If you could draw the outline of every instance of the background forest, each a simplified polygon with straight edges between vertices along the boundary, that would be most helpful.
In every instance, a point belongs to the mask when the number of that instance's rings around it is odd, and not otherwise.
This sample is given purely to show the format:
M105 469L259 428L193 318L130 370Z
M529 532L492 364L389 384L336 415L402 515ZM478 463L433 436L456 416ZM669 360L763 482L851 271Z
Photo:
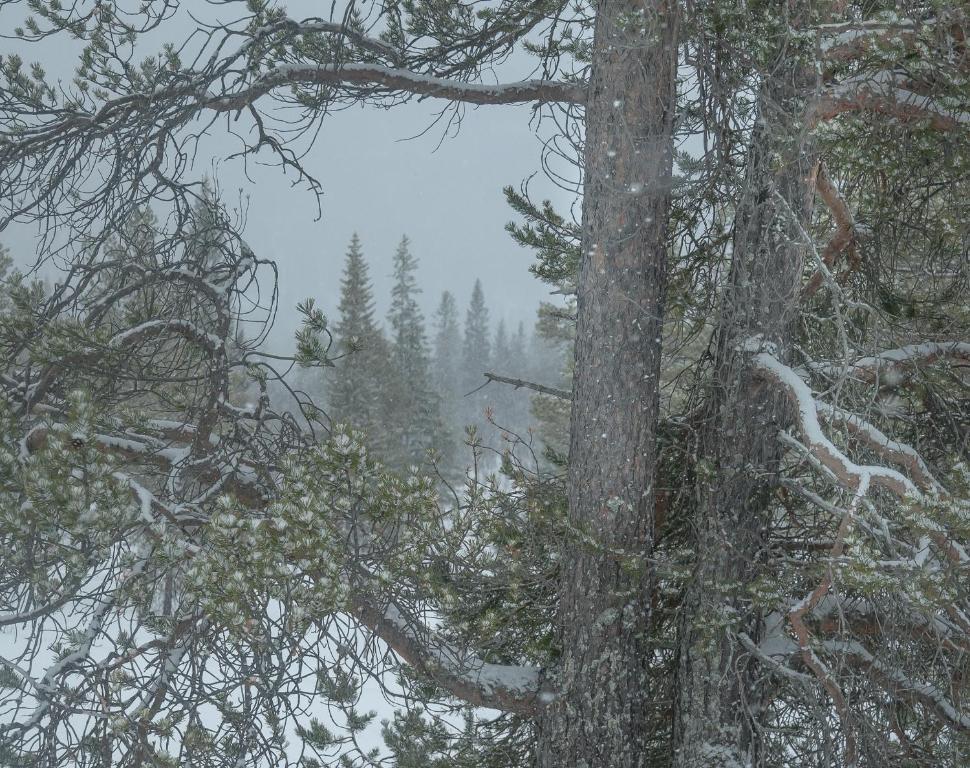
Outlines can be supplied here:
M332 344L327 353L328 366L301 375L301 387L334 424L345 424L364 433L369 447L390 467L399 470L432 462L446 474L459 476L475 461L469 446L487 447L495 458L519 444L532 450L533 458L562 453L568 435L563 423L554 421L555 406L527 387L538 381L551 388L563 387L569 349L550 318L558 311L552 304L540 309L540 319L528 335L523 322L510 330L502 319L493 325L480 281L475 280L467 308L461 311L453 293L444 291L429 326L418 304L422 289L415 278L417 261L405 236L394 254L390 308L384 323L376 316L374 293L360 239L355 235L348 247L341 282L340 300L332 325ZM485 378L486 373L525 382L525 389ZM302 306L304 313L313 312L311 304ZM535 398L538 417L531 405Z

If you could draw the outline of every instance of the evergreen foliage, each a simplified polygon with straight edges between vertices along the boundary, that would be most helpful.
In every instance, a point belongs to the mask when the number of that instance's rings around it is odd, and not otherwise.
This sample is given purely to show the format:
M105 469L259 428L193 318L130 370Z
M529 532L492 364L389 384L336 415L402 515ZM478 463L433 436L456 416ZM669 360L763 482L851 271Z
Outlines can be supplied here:
M486 381L483 374L490 369L491 358L491 331L489 323L489 313L485 303L484 293L480 280L476 279L465 316L462 357L462 385L464 397L464 419L466 424L483 426L485 422L485 410L488 406L488 395L481 390Z
M354 233L345 256L337 321L333 328L337 339L337 351L333 371L329 378L327 404L329 416L334 423L345 423L367 435L379 452L385 445L385 427L386 403L382 384L387 380L388 344L376 321L372 284L359 237Z
M435 331L433 360L434 364L433 369L435 384L442 397L444 412L448 414L449 423L457 420L460 397L460 375L462 359L462 337L459 325L457 304L452 293L444 290L435 313L434 325Z
M444 429L439 410L439 396L434 390L430 369L430 359L423 316L416 299L421 290L415 277L418 261L410 252L407 236L401 240L394 257L391 302L388 318L391 338L391 357L388 376L384 388L386 421L384 425L386 460L391 467L400 467L425 464L429 449L450 452L442 443Z
M461 419L463 413L462 402L462 337L459 324L457 303L452 292L444 291L434 315L433 382L439 397L440 411L443 424L442 444L438 446L438 452L441 457L443 471L450 472L463 468L463 452L461 448L461 441L464 431Z

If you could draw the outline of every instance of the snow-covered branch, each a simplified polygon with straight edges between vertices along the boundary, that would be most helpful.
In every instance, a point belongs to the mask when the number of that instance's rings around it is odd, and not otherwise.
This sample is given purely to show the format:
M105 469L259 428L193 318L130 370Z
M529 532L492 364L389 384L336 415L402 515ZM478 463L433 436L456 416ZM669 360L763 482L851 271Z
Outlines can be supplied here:
M947 698L939 688L928 682L922 682L909 678L898 669L879 660L860 643L856 641L831 640L822 642L822 647L827 651L839 654L843 658L852 662L895 696L916 701L934 712L938 717L949 725L961 731L970 731L970 717L961 710L960 705Z
M29 719L23 722L14 721L0 726L0 737L12 732L23 733L38 726L51 707L56 696L61 692L58 681L64 675L85 663L88 659L97 640L101 637L109 612L116 607L119 593L127 584L141 575L147 564L147 560L142 556L128 570L125 579L114 592L102 597L93 608L87 625L83 631L79 632L75 641L76 647L48 666L42 678L38 680L29 679L30 684L37 692L37 706Z
M868 382L875 382L901 379L904 369L922 364L928 365L940 360L953 360L970 361L970 343L954 341L948 342L924 342L905 346L883 352L877 355L859 358L847 368L847 373L852 377Z
M353 603L353 613L358 620L386 643L402 659L422 672L451 694L475 706L486 707L528 716L534 715L541 705L552 699L554 693L546 687L539 669L527 666L493 664L483 660L473 653L457 648L428 627L419 618L409 615L391 601L382 609L376 602L358 595Z
M126 347L168 332L179 335L204 347L214 354L224 348L224 340L215 334L206 331L190 321L181 319L154 319L116 334L109 342L109 346L121 348Z
M919 19L895 18L864 21L855 20L822 26L817 30L819 62L825 82L836 81L815 109L812 121L827 120L842 114L861 111L872 111L905 121L926 120L937 130L966 130L970 125L970 110L964 101L947 101L926 95L927 84L912 82L904 72L894 70L891 62L876 72L857 72L843 81L835 80L839 69L879 57L882 52L904 52L926 57L928 50L941 57L941 63L965 75L968 69L968 59L960 52L965 46L963 27L966 20L959 11L951 11L932 18Z
M873 485L886 488L901 498L911 494L918 495L919 491L913 482L897 471L883 467L856 464L830 441L822 431L818 416L818 405L810 388L794 371L767 352L760 352L752 356L752 366L765 378L781 386L783 390L796 409L796 426L809 451L826 467L831 470L845 487L855 490L866 480L870 479Z
M855 741L848 726L850 717L848 704L835 676L817 655L811 645L811 634L805 622L805 616L815 610L831 589L834 580L831 563L843 554L846 538L851 529L858 506L868 493L871 475L865 471L858 479L852 500L845 509L829 555L829 565L822 579L812 592L789 610L788 620L796 636L803 662L815 675L831 697L842 724L845 737L846 765L855 765L856 748Z
M190 451L188 445L174 445L142 436L95 433L88 435L72 435L78 449L88 443L101 452L137 466L150 466L160 468L170 473L177 472ZM234 460L229 466L214 466L197 473L199 478L215 484L218 493L230 493L238 501L249 507L262 507L265 503L265 489L261 488L260 477L252 463ZM69 427L61 422L34 426L21 441L23 455L36 454L47 446L52 433L70 434ZM156 420L156 424L169 429L169 439L190 441L196 430L193 425ZM149 492L129 476L119 474L119 479L130 486L145 518L145 494ZM165 511L167 507L152 494L148 508Z
M891 439L880 430L859 416L832 405L817 402L818 413L827 420L843 424L851 433L864 442L880 457L905 468L909 474L924 492L942 493L943 488L932 474L924 460L915 449L908 445Z
M820 57L824 65L829 66L860 58L885 43L911 45L916 38L917 24L911 19L899 19L892 21L875 20L867 21L854 21L823 25L818 28Z
M913 90L913 85L904 74L888 70L877 72L853 76L827 90L812 108L808 120L812 124L833 119L841 115L862 112L875 112L903 121L927 121L933 129L944 131L970 130L970 110L966 104L949 104Z

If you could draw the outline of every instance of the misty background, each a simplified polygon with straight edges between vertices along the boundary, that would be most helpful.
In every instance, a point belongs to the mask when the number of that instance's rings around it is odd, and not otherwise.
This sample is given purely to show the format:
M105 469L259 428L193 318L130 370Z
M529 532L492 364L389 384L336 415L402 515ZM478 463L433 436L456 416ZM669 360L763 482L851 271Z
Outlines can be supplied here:
M320 217L314 195L277 167L222 160L238 148L230 133L232 115L217 121L193 161L188 177L213 180L226 207L241 207L246 213L245 239L260 257L275 260L279 269L279 312L268 346L279 353L292 349L293 332L300 322L293 306L312 296L329 316L336 310L344 254L353 233L359 234L371 271L379 318L388 310L393 253L403 234L409 237L419 264L417 279L423 291L419 302L428 322L444 289L453 292L462 311L467 305L476 277L481 279L493 325L502 319L513 330L521 320L531 333L538 302L558 300L528 270L534 255L513 242L503 227L515 217L501 190L508 184L518 189L527 179L533 200L550 199L560 212L579 214L573 167L559 157L550 161L565 183L553 183L542 170L543 146L559 129L541 122L528 105L453 108L441 100L427 99L388 109L358 106L328 114L302 162L323 186ZM40 58L48 73L69 82L77 62L77 51L59 41L26 45L11 33L20 20L9 12L1 16L0 55L20 54L27 64ZM155 54L164 43L196 28L187 14L216 19L219 7L199 2L164 25L164 37L144 36L144 56ZM31 228L11 226L0 238L20 267L30 266L36 256L37 231ZM497 82L533 77L534 59L521 55L510 59L495 76ZM288 4L292 17L319 15L322 9L308 0ZM49 265L40 272L48 280L58 279Z

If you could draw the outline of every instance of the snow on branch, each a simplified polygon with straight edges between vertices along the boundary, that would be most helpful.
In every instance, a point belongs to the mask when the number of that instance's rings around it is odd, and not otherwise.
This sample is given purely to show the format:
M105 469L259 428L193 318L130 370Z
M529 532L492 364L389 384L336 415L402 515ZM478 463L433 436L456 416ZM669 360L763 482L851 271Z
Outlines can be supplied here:
M888 665L876 658L860 642L831 640L822 642L822 647L827 651L839 654L843 658L852 662L894 695L916 701L928 708L949 725L962 731L970 731L970 715L964 714L956 704L950 700L933 684L910 679L896 668Z
M37 707L26 722L9 722L0 726L0 738L11 732L24 733L39 726L43 718L51 708L54 698L60 691L57 682L61 676L80 667L87 662L95 644L102 634L107 616L117 605L119 593L127 584L140 576L147 565L147 559L141 556L128 570L123 582L114 592L97 601L91 612L89 621L85 629L79 632L74 649L48 666L40 680L35 680L27 676L28 680L37 693Z
M173 445L143 436L135 437L127 434L123 436L104 433L76 436L77 449L88 443L101 452L131 463L154 466L169 472L175 472L191 452L187 446ZM248 506L258 508L265 504L265 490L260 485L260 479L253 464L247 461L235 461L230 465L199 472L198 478L212 482L216 485L209 491L229 493L238 501ZM20 441L24 457L44 450L52 434L70 434L70 429L65 423L35 424ZM149 498L147 509L170 513L167 506L130 477L116 473L116 477L131 487L135 499L142 511L142 517L149 521L149 516L146 512L146 493ZM196 430L194 425L171 421L155 420L156 426L169 428L168 438L175 440L191 439Z
M466 82L416 73L406 69L363 63L341 64L281 64L260 75L246 88L238 92L206 98L202 104L206 108L220 112L241 110L275 89L288 86L307 85L352 86L385 90L480 105L557 102L579 104L585 103L585 88L580 85L553 81L533 80L491 85Z
M824 80L831 81L840 67L874 59L882 52L901 52L924 57L928 54L941 56L940 65L954 68L961 76L968 73L968 60L960 51L965 49L964 32L965 16L959 11L951 10L934 17L921 19L897 18L847 22L823 25L817 29L819 62ZM906 74L886 68L873 74L858 73L833 87L816 114L816 119L831 119L839 114L863 110L881 113L905 120L927 119L937 130L956 130L970 126L970 113L965 103L949 104L922 94L920 86L907 79Z
M863 381L875 383L881 380L902 378L903 369L921 364L928 365L940 360L957 360L970 361L970 343L953 341L954 342L925 342L908 345L883 352L877 355L860 358L849 366L847 373L852 376Z
M945 10L941 7L935 15L917 18L901 18L895 15L879 14L884 18L865 20L854 20L820 25L816 30L820 63L829 71L841 65L870 58L882 51L899 51L925 55L927 46L938 51L948 64L965 71L969 63L965 56L965 36L966 14L958 3Z
M906 444L891 439L876 427L857 415L825 403L817 403L818 412L827 420L844 424L850 433L863 441L881 457L905 468L924 492L941 493L943 489L939 482L934 478L926 463L916 450Z
M355 598L352 609L356 618L378 636L405 661L425 674L451 694L475 706L491 708L527 716L535 715L540 705L554 697L553 692L544 688L540 670L530 666L502 665L486 662L470 652L456 648L418 618L407 614L392 602L388 602L383 610L374 602L359 595Z
M140 324L117 334L110 339L109 346L123 348L162 334L166 332L171 332L199 344L214 354L224 348L224 341L217 335L206 331L190 321L181 319L166 320L162 319L155 319Z
M854 764L857 746L850 728L851 710L836 675L816 651L816 646L858 664L893 695L915 700L931 709L948 723L962 729L970 729L970 717L964 715L931 684L914 682L875 659L867 649L857 642L823 642L817 646L805 619L832 611L832 605L823 610L825 603L837 604L839 616L845 617L845 605L832 594L835 578L834 564L843 556L846 540L857 517L857 512L872 486L882 486L901 498L943 494L944 490L917 452L907 445L894 441L863 419L840 408L816 401L809 385L792 370L771 354L759 338L748 340L745 347L754 353L751 362L760 376L780 386L795 408L797 429L810 456L834 475L840 484L854 492L851 501L844 509L831 511L841 513L841 520L833 541L822 578L812 591L788 610L787 618L797 644L797 653L829 695L843 727L847 764ZM820 415L829 421L840 423L881 457L906 468L916 483L895 470L886 467L856 464L824 436L819 421ZM861 370L879 369L882 364L894 364L954 351L954 347L917 347L894 351L877 358L863 359ZM948 538L939 525L927 520L928 536L952 561L961 566L968 560L963 548ZM949 629L942 621L917 619L914 623L922 630ZM774 656L762 647L762 653Z
M904 121L928 121L932 128L942 131L970 130L970 110L966 104L950 106L930 96L921 94L912 89L912 84L904 74L888 70L856 75L828 89L813 107L809 117L810 124L831 120L841 115L862 112L873 112L886 115Z
M856 21L823 25L818 28L820 57L824 64L831 65L857 59L873 50L879 45L892 42L910 45L916 40L917 24L911 19L899 19L891 21Z
M752 356L751 364L763 377L780 385L796 409L796 425L809 451L826 467L831 470L844 486L853 490L859 488L864 479L871 479L872 484L886 488L901 498L910 495L920 495L914 483L896 470L878 466L858 465L834 445L823 433L818 419L818 405L809 386L791 369L767 352L760 352Z
M906 627L909 634L915 638L926 639L954 652L970 652L970 639L964 629L948 617L913 606L906 596L901 595L903 610L894 612L891 616L883 614L876 602L865 597L827 594L816 606L811 615L818 621L823 632L827 631L834 632L846 627L857 636L862 635L881 636L884 631L884 625L889 622Z
M856 744L848 725L851 719L849 706L834 674L818 656L810 644L812 636L805 622L806 615L814 611L831 590L834 580L831 563L841 557L859 505L868 493L873 476L864 468L856 481L855 492L850 503L845 509L829 555L829 564L821 581L809 595L792 607L788 614L788 620L795 634L803 662L816 676L831 698L843 727L847 765L855 765Z

